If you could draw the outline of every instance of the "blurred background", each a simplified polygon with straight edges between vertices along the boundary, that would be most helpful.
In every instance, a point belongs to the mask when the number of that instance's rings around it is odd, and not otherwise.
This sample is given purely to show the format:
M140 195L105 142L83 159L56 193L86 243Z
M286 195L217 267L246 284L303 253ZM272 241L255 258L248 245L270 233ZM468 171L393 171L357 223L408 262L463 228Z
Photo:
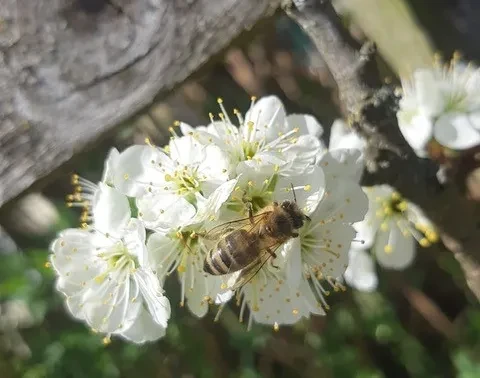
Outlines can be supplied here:
M469 292L457 262L450 253L439 246L418 250L417 258L409 269L399 272L379 269L379 289L373 293L363 293L350 289L344 293L330 295L329 302L331 309L326 317L317 317L277 331L265 326L254 326L250 332L237 319L238 309L233 305L225 310L218 323L213 322L214 310L203 319L197 319L184 308L180 308L178 298L172 298L172 315L165 338L154 344L135 346L114 338L109 346L103 345L101 336L91 333L84 325L71 319L63 306L61 295L54 290L54 272L46 267L49 243L61 229L79 226L79 213L65 207L64 198L71 190L68 173L74 171L95 182L100 179L104 159L111 145L122 149L133 143L143 143L146 136L160 146L168 140L168 128L177 118L192 125L207 124L209 112L218 113L216 99L221 96L228 108L248 109L251 95L277 94L284 102L288 111L314 114L324 126L326 139L330 125L339 116L335 85L318 52L314 51L308 39L293 22L279 12L271 18L263 21L161 102L155 103L144 113L119 126L116 134L101 141L90 151L80 156L67 167L41 192L28 194L0 220L0 378L76 377L173 377L178 378L228 377L243 378L270 377L354 377L362 378L427 377L480 378L480 308L476 299ZM395 79L418 67L431 65L433 53L439 53L448 60L456 49L468 60L480 61L480 2L475 0L338 0L334 3L353 35L359 40L372 39L378 44L382 73ZM166 285L177 285L173 278Z

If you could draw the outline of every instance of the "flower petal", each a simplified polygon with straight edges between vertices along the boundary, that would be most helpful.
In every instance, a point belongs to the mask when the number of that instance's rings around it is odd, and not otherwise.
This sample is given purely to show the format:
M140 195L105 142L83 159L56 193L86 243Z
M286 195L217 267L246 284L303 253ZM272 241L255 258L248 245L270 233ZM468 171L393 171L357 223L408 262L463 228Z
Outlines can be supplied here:
M92 328L100 332L107 333L112 333L118 331L123 328L128 320L133 319L139 310L140 304L133 301L138 292L136 285L132 283L128 277L114 276L114 278L106 278L87 289L83 297L82 310L85 316L85 319Z
M468 117L473 128L480 132L480 111L479 111L471 113ZM479 82L480 80L480 73L479 76Z
M366 250L352 248L349 253L349 263L344 275L346 282L352 287L358 290L363 291L370 292L376 289L378 284L378 279L375 268L375 264L369 252L365 251Z
M333 122L330 132L329 150L342 149L357 149L363 151L366 145L365 140L359 137L353 130L348 127L342 119L338 119Z
M178 162L180 165L185 166L195 165L199 164L205 159L206 147L198 142L192 135L187 135L185 136L172 138L169 143L170 149L170 158L174 161Z
M121 237L130 220L131 215L130 206L127 197L117 190L102 183L99 183L99 190L95 197L93 205L93 222L96 230L104 234L109 234L116 237Z
M119 152L116 148L112 148L109 152L107 157L105 161L104 168L103 176L101 181L107 184L108 185L112 185L114 184L114 180L115 170L117 169L118 165Z
M303 261L308 267L314 271L321 271L325 277L337 278L342 276L348 263L348 253L352 239L355 235L355 231L352 226L343 224L339 222L333 222L325 224L315 224L315 218L312 218L312 223L307 226L302 232L301 238L302 246L302 255Z
M139 218L144 223L147 228L154 230L162 231L178 227L187 224L189 224L195 215L196 211L195 207L183 197L172 194L163 193L159 194L154 194L156 193L137 199L136 203L139 211Z
M101 261L95 263L95 247L91 244L92 234L86 230L78 229L68 229L61 232L58 238L52 244L50 248L53 254L50 259L53 267L59 276L66 280L70 286L71 290L73 289L72 285L76 287L76 291L80 291L84 289L83 283L88 283L100 272L102 265ZM71 291L64 294L72 295Z
M333 150L330 150L322 155L317 163L322 167L327 177L327 180L334 180L338 177L347 178L359 183L364 167L364 161L362 151L355 149L338 148ZM335 188L339 185L332 181L333 188Z
M426 69L420 69L414 72L414 80L417 100L420 108L427 117L433 117L438 115L444 108L444 100L438 86L439 82L438 78L435 76L434 71Z
M185 281L188 286L185 291L187 302L187 306L192 313L198 317L202 317L207 314L209 307L209 302L213 301L217 302L219 294L225 296L225 294L220 294L225 291L222 289L223 277L211 276L204 273L203 268L203 259L198 257L194 264L192 261L187 268L187 271L180 274L186 274ZM226 300L224 296L221 300Z
M166 327L163 327L154 321L152 317L146 309L142 307L137 317L131 326L127 329L117 334L135 343L140 344L145 342L154 341L164 336L166 331Z
M137 219L133 218L130 222L123 235L123 242L128 248L129 253L137 258L140 266L146 268L150 266L149 263L145 244L146 236L146 231L144 226L142 222Z
M261 272L257 276L244 286L243 292L246 300L250 302L249 306L254 320L259 323L275 325L275 323L279 325L286 324L294 324L304 317L309 317L310 313L310 308L300 293L290 288L285 278L267 276Z
M237 184L238 178L228 181L221 185L206 199L200 199L197 195L197 212L191 223L193 224L198 223L204 222L208 220L212 217L216 217L221 207L229 197L233 190Z
M458 150L468 149L480 144L480 133L474 127L474 125L468 115L460 113L452 113L441 116L435 123L434 132L434 137L438 142L447 147Z
M416 251L415 246L414 239L411 234L404 235L393 219L389 222L387 230L378 229L377 238L374 248L375 253L378 263L385 268L400 270L404 269L411 264L415 256Z
M303 265L300 238L292 239L284 249L288 251L286 258L285 273L286 278L290 287L294 289L298 289L300 285L303 275Z
M279 202L287 200L292 201L295 193L297 204L307 215L313 212L320 202L324 194L325 184L325 180L323 172L321 168L314 166L309 173L292 176L279 176L275 189L273 199ZM296 188L293 194L291 189L292 186Z
M284 175L298 175L298 174L306 171L315 161L320 152L325 149L321 141L317 138L310 135L301 135L287 147L282 150L281 157L287 163L280 167L280 172Z
M119 190L129 196L136 197L142 196L148 193L148 188L152 185L162 185L165 181L164 175L159 168L169 172L174 170L174 164L168 155L156 148L151 146L146 146L136 145L128 148L120 154L117 160L117 168L114 173L114 186Z
M156 270L157 276L162 283L173 266L179 257L180 253L180 248L184 248L180 243L179 239L173 239L164 234L156 232L149 236L147 243L147 246L149 265Z
M422 157L427 155L426 147L431 140L433 132L433 124L431 119L422 114L410 114L407 109L405 112L399 111L397 115L399 128L409 145L416 151L418 155Z
M158 280L152 272L142 269L138 269L134 274L134 276L149 312L155 322L164 328L166 328L171 312L170 303L167 297L162 294L163 291Z
M323 128L316 118L310 115L302 114L292 114L287 117L287 123L290 129L299 128L299 132L298 135L305 135L309 134L318 138L323 134Z
M286 114L284 106L278 97L274 96L269 96L260 98L247 113L245 119L245 123L241 127L241 132L243 133L245 140L261 140L265 139L267 143L278 138L278 134L287 132L289 128L286 122ZM254 131L250 130L248 123L253 122Z

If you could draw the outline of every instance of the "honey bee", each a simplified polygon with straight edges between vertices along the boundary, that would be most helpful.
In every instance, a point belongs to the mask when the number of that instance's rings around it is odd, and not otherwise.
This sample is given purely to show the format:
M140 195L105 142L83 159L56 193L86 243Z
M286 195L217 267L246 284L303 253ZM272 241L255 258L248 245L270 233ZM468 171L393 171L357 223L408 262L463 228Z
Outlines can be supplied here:
M271 257L276 258L275 250L288 240L300 236L296 230L301 228L306 220L311 219L303 213L296 203L295 192L294 201L286 200L281 203L275 202L257 214L253 214L251 203L247 203L249 217L225 223L210 230L206 237L217 241L215 247L209 251L204 261L204 271L209 274L218 276L241 271L234 283L229 288L234 291L249 282L260 270Z

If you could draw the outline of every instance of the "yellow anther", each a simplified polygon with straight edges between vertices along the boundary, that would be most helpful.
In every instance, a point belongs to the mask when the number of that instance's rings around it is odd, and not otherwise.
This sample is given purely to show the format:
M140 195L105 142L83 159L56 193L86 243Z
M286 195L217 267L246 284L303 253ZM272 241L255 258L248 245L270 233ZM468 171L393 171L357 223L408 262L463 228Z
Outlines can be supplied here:
M107 336L103 338L102 343L106 346L110 344L111 343L111 339L110 336Z
M394 192L391 194L391 198L394 200L400 200L401 198L401 197L400 193L396 192Z
M166 174L164 177L165 181L169 182L173 180L173 178L170 174Z
M123 176L124 180L128 180L129 178L129 176L126 172Z
M426 248L427 247L431 246L431 244L427 238L422 238L419 242L419 243L421 246Z
M46 263L45 261L44 267L47 268L51 268L52 265L51 264L48 260Z
M221 285L221 289L223 290L227 288L227 284L223 283Z
M393 250L392 246L388 244L386 246L385 244L384 251L386 253L391 253Z
M297 127L292 130L296 133L299 132L299 128Z
M181 124L181 122L177 120L175 120L173 124L175 127L179 127Z
M406 211L408 207L408 203L406 201L402 201L397 205L397 209L402 212Z
M292 312L293 315L298 315L299 312L298 309L293 309Z
M249 184L247 185L251 187L254 186L254 182L250 180L250 182L249 180L247 184Z
M438 242L439 237L437 233L433 230L427 230L425 234L426 238L432 243L434 243Z
M152 146L152 144L150 138L147 137L144 139L145 143L146 144L150 146Z
M222 104L223 103L223 99L221 98L217 98L217 102L218 104Z
M180 273L184 273L186 271L186 267L183 265L179 265L177 269L178 272Z
M74 185L78 184L79 176L76 174L72 174L71 178L71 182L73 186Z
M452 57L452 61L455 62L461 59L462 57L462 53L460 51L457 50L453 53Z
M386 231L389 229L388 224L389 223L384 222L380 225L380 229L385 232Z
M311 190L311 186L312 185L308 184L304 186L304 190L306 191L310 191Z
M274 331L278 332L279 328L279 326L277 322L275 322L273 327Z
M103 273L105 274L98 275L98 276L94 278L94 281L98 284L99 284L103 283L107 275L107 273Z
M252 96L251 99L251 101L256 101L257 97L256 96Z
M254 126L254 123L252 121L248 121L247 124L247 126L249 130L253 130Z

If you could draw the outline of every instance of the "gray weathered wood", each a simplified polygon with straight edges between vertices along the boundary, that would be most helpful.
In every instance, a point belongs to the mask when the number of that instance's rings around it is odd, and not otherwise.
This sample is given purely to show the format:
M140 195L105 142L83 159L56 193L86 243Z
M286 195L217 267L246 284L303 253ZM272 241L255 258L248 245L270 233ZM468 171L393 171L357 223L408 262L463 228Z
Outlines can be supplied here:
M212 56L226 46L242 31L251 27L262 17L273 11L278 2L267 0L96 0L0 0L0 207L68 160L114 126L149 104L159 92L165 92L184 80ZM87 4L93 4L93 8L87 9Z

